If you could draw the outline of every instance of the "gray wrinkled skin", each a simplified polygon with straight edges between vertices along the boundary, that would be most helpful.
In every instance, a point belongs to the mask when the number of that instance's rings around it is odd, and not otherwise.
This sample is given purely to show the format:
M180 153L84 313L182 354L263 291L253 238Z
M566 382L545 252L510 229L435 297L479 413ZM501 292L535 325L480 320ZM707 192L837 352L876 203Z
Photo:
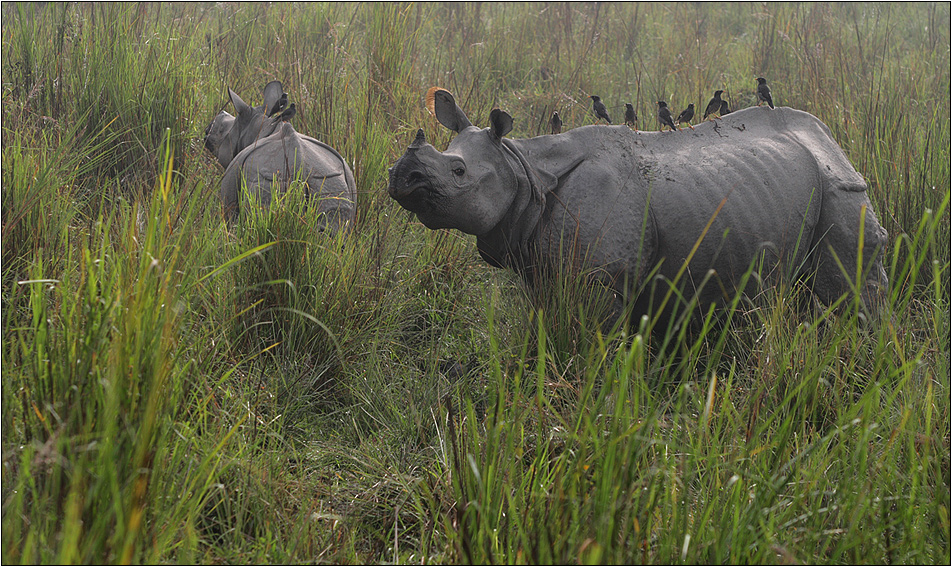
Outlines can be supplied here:
M730 300L753 261L762 282L806 276L818 299L829 304L852 289L862 237L861 299L868 310L876 312L888 282L881 260L887 236L872 210L865 184L831 136L829 129L811 114L788 108L749 108L683 132L636 132L624 126L586 126L558 134L526 139L504 139L511 127L511 117L495 109L487 129L474 128L448 92L440 91L435 106L438 121L458 134L442 154L425 141L423 132L390 170L389 194L430 229L453 228L475 235L481 256L493 266L513 268L533 284L540 269L567 262L593 270L617 293L619 304L626 298L637 298L635 314L652 311L674 282L687 299L696 295L701 308ZM847 277L837 265L834 254L850 273ZM745 291L755 293L757 287L748 282ZM703 237L692 257L692 247ZM678 275L690 255L686 269Z
M274 81L265 86L263 105L255 107L250 106L229 88L230 99L236 110L236 116L221 110L206 131L205 146L226 169L221 184L223 211L227 219L234 220L238 215L242 180L262 207L269 207L273 191L284 192L292 180L300 179L306 183L308 197L317 201L318 212L325 215L324 226L335 231L355 219L356 186L353 175L349 167L337 151L316 139L297 133L290 123L277 118L266 116L265 109L273 108L283 94L280 82Z

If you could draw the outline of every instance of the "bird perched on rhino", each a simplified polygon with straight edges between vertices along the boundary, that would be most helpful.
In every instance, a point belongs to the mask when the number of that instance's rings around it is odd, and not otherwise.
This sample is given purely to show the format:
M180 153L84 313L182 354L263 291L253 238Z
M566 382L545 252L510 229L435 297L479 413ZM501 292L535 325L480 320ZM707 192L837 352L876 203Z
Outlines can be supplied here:
M633 128L637 120L637 116L633 107L631 103L625 103L626 110L625 113L625 121L626 125Z
M599 273L587 281L615 296L604 319L609 329L619 316L637 324L643 314L656 319L655 330L682 329L687 317L711 316L710 308L726 309L738 292L760 294L766 285L802 282L822 305L840 305L844 293L856 297L872 322L887 302L889 283L882 259L888 235L873 213L865 180L852 166L826 126L809 113L783 107L767 113L755 108L736 111L729 121L739 128L699 128L689 136L667 137L635 134L616 128L578 127L558 135L522 139L507 137L514 123L510 114L492 108L486 128L477 128L448 91L435 97L437 121L455 135L444 153L427 142L423 132L389 170L388 195L431 230L457 230L475 237L475 247L486 264L518 272L529 289L550 290L562 266ZM843 266L855 266L863 272L856 280L843 276ZM762 278L749 279L751 263L764 266Z
M731 111L729 107L728 101L724 100L722 100L720 104L720 108L719 113L722 116L726 116L726 115L731 113Z
M693 127L690 123L694 116L695 111L693 102L678 115L677 122L679 124L686 123L693 131Z
M600 97L596 95L589 95L593 102L593 109L597 117L606 120L610 124L612 123L605 106L601 101Z
M709 102L706 108L703 117L704 121L710 116L715 114L719 114L722 107L723 102L721 98L721 94L723 93L723 90L716 90L713 97Z
M280 81L273 81L264 86L264 104L252 107L230 88L228 94L236 115L221 110L205 130L204 144L224 169L220 192L223 213L229 223L237 220L240 209L270 208L274 196L285 193L292 181L299 180L306 185L304 199L308 202L309 213L319 216L321 230L340 231L355 221L356 186L352 170L336 150L314 138L298 133L290 122L297 112L294 103L282 109L283 90Z
M295 116L296 112L296 108L294 103L291 103L288 107L281 112L276 118L283 122L288 122Z
M775 108L772 100L771 91L764 77L757 78L758 84L757 89L758 107L763 102L767 103L771 109Z
M563 123L557 111L553 111L550 121L550 133L554 135L561 133Z
M673 130L677 130L677 129L674 123L670 112L665 101L658 101L658 118L662 125L661 130L663 131L665 125L669 126Z
M288 103L288 93L283 92L281 96L270 109L266 112L266 116L270 117L283 110L284 110Z

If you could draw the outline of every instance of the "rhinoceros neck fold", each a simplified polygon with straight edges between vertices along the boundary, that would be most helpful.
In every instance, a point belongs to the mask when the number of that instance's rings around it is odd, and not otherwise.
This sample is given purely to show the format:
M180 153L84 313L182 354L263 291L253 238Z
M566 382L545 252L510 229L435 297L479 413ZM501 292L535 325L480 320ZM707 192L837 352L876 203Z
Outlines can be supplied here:
M557 193L562 177L569 174L590 157L589 151L579 151L578 147L589 148L584 144L578 144L575 138L579 133L573 132L559 136L544 136L528 139L502 139L503 153L518 181L517 196L509 212L493 230L477 237L477 244L482 257L493 266L513 268L528 277L535 262L535 245L549 207L558 205L558 197L551 198L553 193Z
M538 234L540 224L546 204L546 194L550 189L529 164L516 140L503 139L501 149L517 180L516 197L508 212L494 228L485 234L477 236L477 246L481 255L487 262L496 267L509 267L521 272L531 266L533 243Z

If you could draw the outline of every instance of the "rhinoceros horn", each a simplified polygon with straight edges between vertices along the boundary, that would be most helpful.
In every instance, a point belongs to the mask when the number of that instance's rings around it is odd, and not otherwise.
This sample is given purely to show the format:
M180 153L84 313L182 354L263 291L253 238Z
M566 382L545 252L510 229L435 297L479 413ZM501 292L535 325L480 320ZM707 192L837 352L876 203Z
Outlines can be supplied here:
M423 129L419 129L414 140L411 144L408 149L419 149L427 144L426 137Z

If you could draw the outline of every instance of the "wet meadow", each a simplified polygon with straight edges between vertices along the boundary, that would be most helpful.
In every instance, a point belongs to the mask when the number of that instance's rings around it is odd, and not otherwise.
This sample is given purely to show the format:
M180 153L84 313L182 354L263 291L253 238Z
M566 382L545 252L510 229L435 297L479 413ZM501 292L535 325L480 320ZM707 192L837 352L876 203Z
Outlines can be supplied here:
M2 559L4 563L948 563L950 559L950 48L950 9L948 3L475 3L6 3L2 6ZM603 325L605 295L568 270L543 289L528 289L516 275L483 263L471 235L428 230L387 196L388 170L422 127L439 150L453 137L424 108L429 86L446 87L480 128L496 106L514 116L513 138L545 134L554 109L569 128L595 123L588 95L599 94L617 123L630 101L644 130L658 130L654 103L703 108L715 89L725 89L732 109L754 105L757 76L768 77L776 104L808 111L824 122L866 182L876 214L887 231L888 316L872 323L851 298L820 306L801 285L782 286L735 300L697 325L657 331L650 319L612 328ZM297 108L294 128L337 148L355 171L358 219L349 234L325 235L294 194L230 226L222 220L218 186L223 169L203 147L203 130L226 104L228 86L256 105L270 80L280 80Z

